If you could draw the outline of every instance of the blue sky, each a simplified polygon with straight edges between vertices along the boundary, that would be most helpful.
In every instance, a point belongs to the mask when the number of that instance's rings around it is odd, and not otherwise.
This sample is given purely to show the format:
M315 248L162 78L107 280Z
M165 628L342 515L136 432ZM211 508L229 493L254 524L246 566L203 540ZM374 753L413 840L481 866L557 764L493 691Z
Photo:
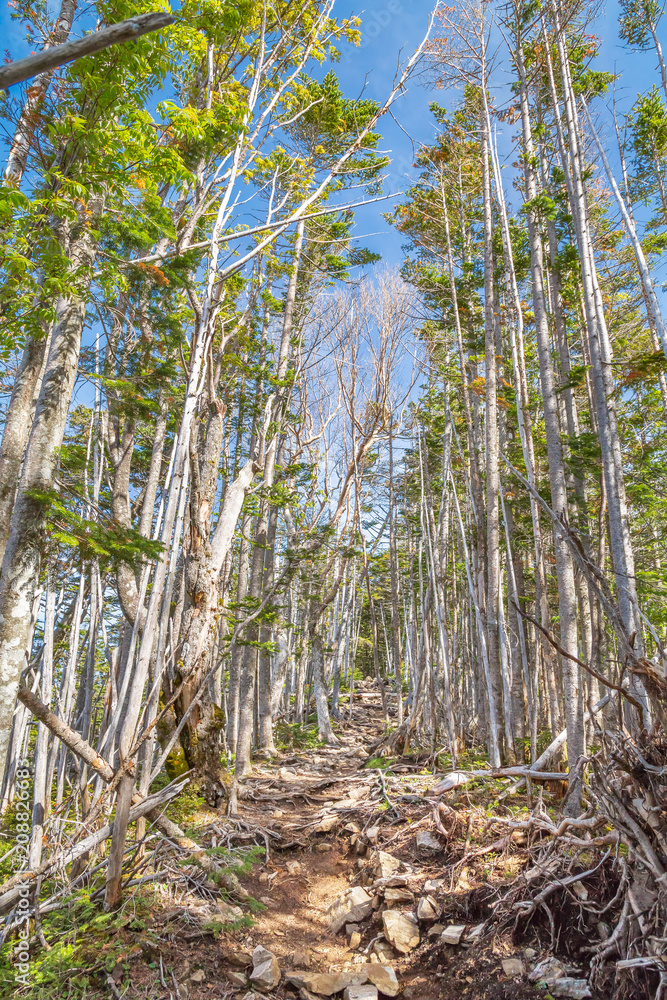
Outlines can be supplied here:
M333 13L338 20L357 14L362 18L360 47L343 46L340 64L335 68L348 96L365 96L383 103L391 89L401 53L405 60L410 56L426 32L432 7L430 0L411 3L407 0L372 0L364 5L346 0L337 0ZM383 135L382 149L391 150L392 164L387 176L386 191L391 192L403 190L413 162L413 146L404 129L419 143L427 141L432 137L432 122L428 108L430 95L424 88L411 84L406 97L398 100L393 110L400 122L401 128L386 115L380 127ZM378 206L364 209L357 217L357 233L380 233L362 244L381 253L388 263L399 264L402 259L401 239L383 219L381 213L395 202L385 202ZM27 55L31 47L26 44L24 26L11 18L6 4L0 11L0 31L3 37L3 56L9 54L13 60ZM55 9L60 0L49 0L49 9ZM172 0L173 9L179 8L178 0ZM12 88L12 96L18 96L18 88Z
M348 96L357 96L363 91L365 96L383 103L391 90L399 63L407 60L422 40L428 27L432 6L430 0L421 0L415 3L408 0L372 0L362 6L346 0L339 0L335 8L338 19L356 14L362 18L360 47L345 46L337 71ZM409 82L405 96L398 98L392 109L394 118L386 114L378 127L382 135L381 148L389 153L392 160L385 185L386 193L404 190L415 172L412 168L414 153L419 144L431 141L433 134L433 120L428 106L434 95L416 82ZM404 257L401 248L402 237L383 220L382 214L401 199L363 208L357 212L357 230L363 233L381 233L364 241L364 245L381 254L387 263L399 265Z
M362 95L383 103L391 89L399 62L408 58L424 36L433 4L431 0L371 0L365 3L337 0L334 12L339 19L356 14L362 18L360 47L345 46L336 70L346 93L352 97ZM382 148L388 151L392 161L385 186L387 193L404 190L415 172L412 168L415 146L432 141L435 126L429 111L429 103L434 99L446 106L454 107L460 95L456 92L433 92L416 80L408 84L406 95L398 99L393 108L394 121L388 114L381 121ZM658 80L655 57L650 53L631 53L623 46L618 36L618 5L614 0L603 7L594 28L602 41L597 67L621 74L616 93L620 110L628 110L639 92L645 92ZM388 264L399 266L403 258L402 238L381 216L393 202L384 202L357 211L357 234L374 234L359 243L381 254ZM0 27L4 41L3 49L8 50L13 59L29 52L22 26L10 18L8 7L0 10ZM504 90L512 78L511 67L500 64L493 82L496 99L502 103ZM510 126L506 137L499 133L501 157L514 158L508 134L516 129ZM613 158L613 133L609 130L608 148ZM663 35L667 35L667 16L663 21ZM508 183L508 197L517 197Z
M351 97L365 96L383 103L391 90L398 66L410 56L424 36L432 9L432 0L368 0L364 4L349 0L337 0L334 13L339 19L357 14L361 17L361 43L358 47L344 46L337 69L345 94ZM385 186L387 192L404 191L416 174L412 166L416 147L433 140L435 125L429 110L431 100L453 109L460 98L459 92L433 91L414 79L393 106L393 116L387 115L381 120L382 147L392 159ZM629 53L618 38L618 4L612 0L601 11L594 29L602 41L596 67L621 74L615 92L620 111L629 111L639 92L645 93L659 78L653 53ZM366 206L356 212L355 234L362 237L356 245L367 247L381 255L385 264L398 267L403 262L402 237L381 215L398 200ZM4 53L15 59L28 54L31 48L25 41L24 27L11 19L6 5L0 11L0 24ZM496 103L503 103L512 75L511 67L501 62L492 82ZM507 126L507 135L499 134L500 155L510 164L515 158L510 139L517 126ZM601 132L606 134L610 158L615 164L615 139L606 114L601 117ZM506 176L506 193L515 210L519 207L517 194L512 188L509 167ZM85 383L78 386L77 401L89 403L90 387ZM662 23L662 35L667 37L667 15ZM664 264L658 270L664 280ZM52 9L59 0L49 0ZM178 9L178 0L172 0L174 8Z
M337 70L346 93L355 96L366 83L365 95L384 102L391 88L400 54L406 59L420 42L428 25L433 3L429 0L371 0L362 6L345 0L336 3L336 16L342 17L357 13L362 19L360 48L348 47ZM407 94L395 103L394 112L398 124L386 115L379 126L383 135L382 147L391 151L393 161L386 184L387 192L403 190L415 174L413 168L413 143L431 142L436 128L428 106L434 100L447 107L455 107L460 97L458 91L432 91L415 80L409 84ZM632 53L622 44L618 34L618 4L614 1L603 6L593 29L599 35L602 44L596 63L597 68L621 74L615 90L620 110L629 110L638 95L659 82L656 57L651 53ZM401 249L402 237L383 221L381 213L388 208L386 204L367 208L357 212L358 231L372 233L382 230L382 235L370 237L364 244L382 254L387 263L400 265L404 255ZM492 89L498 104L504 100L504 90L513 79L511 67L500 63L492 81ZM499 133L500 154L510 160L515 158L508 139L517 126L509 126L506 137ZM615 162L613 132L609 130L609 154ZM662 26L667 44L667 15ZM517 197L507 184L509 200Z

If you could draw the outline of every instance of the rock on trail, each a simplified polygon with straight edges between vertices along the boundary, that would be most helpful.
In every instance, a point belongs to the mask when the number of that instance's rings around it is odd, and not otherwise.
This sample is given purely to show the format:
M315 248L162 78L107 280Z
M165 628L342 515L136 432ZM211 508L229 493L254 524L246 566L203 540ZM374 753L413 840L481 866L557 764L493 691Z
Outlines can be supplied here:
M259 944L254 950L252 958L253 962L253 970L250 976L250 979L255 987L263 991L269 991L279 984L281 976L280 966L275 955Z
M329 927L335 935L346 923L354 923L369 917L373 910L373 897L369 895L362 886L354 886L333 902L328 914Z
M463 912L444 873L443 853L449 846L425 825L431 818L415 812L413 792L420 779L412 773L408 787L388 771L379 781L377 771L363 768L368 749L383 732L379 697L363 699L363 750L359 745L359 722L340 731L341 745L281 758L280 765L262 762L244 784L233 820L251 843L266 843L266 857L258 869L242 876L243 891L266 906L254 914L252 926L233 929L244 911L229 903L218 904L216 914L229 918L219 938L192 935L192 956L179 964L190 968L178 976L181 1000L262 1000L385 1000L405 996L407 1000L483 1000L474 987L475 978L459 978L469 948L478 948L484 926L461 923ZM523 959L507 955L486 962L500 991L488 994L489 1000L526 1000L525 989L536 995L531 979L534 968L556 997L585 998L587 984L567 968L529 960L527 948ZM211 958L206 978L193 979L193 970L203 964L206 950ZM222 845L231 827L221 820L213 847Z
M409 911L385 910L382 916L384 932L390 944L400 952L406 954L418 946L420 942L420 935L418 922L415 916Z

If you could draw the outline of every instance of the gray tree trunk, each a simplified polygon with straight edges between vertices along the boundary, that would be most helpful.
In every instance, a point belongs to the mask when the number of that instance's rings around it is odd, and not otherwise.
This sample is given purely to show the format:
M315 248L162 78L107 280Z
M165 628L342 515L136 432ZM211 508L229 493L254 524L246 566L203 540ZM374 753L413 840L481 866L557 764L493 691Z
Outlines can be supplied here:
M60 299L57 308L57 320L52 336L46 366L27 447L0 578L0 741L0 768L4 766L14 706L20 675L26 660L32 600L38 583L49 504L46 498L53 490L59 450L62 444L78 363L85 316L89 276L77 293ZM103 199L96 196L90 203L92 214L89 223L82 216L80 232L69 249L73 269L91 275L98 239L91 229L101 214Z
M535 209L530 209L527 216L531 261L532 295L539 363L542 404L544 415L552 509L564 522L568 522L568 501L554 373L552 361L544 266L542 238ZM578 655L577 602L573 561L567 541L558 530L554 530L554 543L558 589L560 628L560 643L563 649L574 657ZM562 656L561 661L568 735L568 758L572 781L578 772L576 764L584 752L583 705L579 680L579 666L572 660ZM524 169L527 199L532 203L538 193L533 161L535 156L521 43L519 38L515 54L521 82L520 94L524 150ZM572 787L567 806L578 815L580 807L578 790Z
M49 337L45 334L43 339L37 340L30 338L25 346L21 362L13 387L4 425L0 455L0 563L3 557L10 531L12 511L20 478L22 460L32 424L36 393L43 367Z
M614 388L611 364L612 358L594 257L583 178L579 137L580 133L570 72L569 58L557 7L553 2L551 7L559 58L567 135L567 148L560 118L558 95L549 58L547 64L561 152L579 252L589 349L591 362L595 404L606 484L612 559L620 614L628 636L635 634L638 652L642 649L641 621L637 599L633 550L630 536L621 447L614 398Z
M500 556L499 495L499 447L496 348L496 327L494 283L493 230L494 223L492 210L488 118L486 103L486 74L483 67L482 74L481 149L482 185L484 220L485 376L486 489L486 517L487 523L486 546L487 577L486 586L486 622L489 676L493 694L489 699L489 712L495 716L491 731L501 732L502 683L499 644ZM491 741L489 747L491 764L495 767L501 766L500 746Z

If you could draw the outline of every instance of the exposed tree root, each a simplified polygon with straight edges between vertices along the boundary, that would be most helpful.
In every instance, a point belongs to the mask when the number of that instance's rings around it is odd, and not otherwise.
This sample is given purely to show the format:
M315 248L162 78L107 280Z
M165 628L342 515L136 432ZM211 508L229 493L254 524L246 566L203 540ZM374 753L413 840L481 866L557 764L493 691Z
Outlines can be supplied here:
M634 740L625 733L604 733L602 749L589 760L588 808L582 816L555 821L540 804L526 821L496 816L494 823L526 838L529 864L500 899L495 900L488 926L495 934L510 931L519 942L533 929L549 935L551 948L590 962L589 985L610 1000L641 1000L665 996L667 963L665 959L665 929L667 925L667 828L667 743L661 738Z

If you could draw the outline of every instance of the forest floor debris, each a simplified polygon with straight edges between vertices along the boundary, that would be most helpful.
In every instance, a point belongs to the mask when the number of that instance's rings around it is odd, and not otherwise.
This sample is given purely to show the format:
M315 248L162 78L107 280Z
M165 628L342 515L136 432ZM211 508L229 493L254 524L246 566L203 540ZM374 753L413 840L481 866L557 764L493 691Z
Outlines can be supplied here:
M78 891L55 914L42 916L39 941L33 941L37 997L99 998L115 990L121 997L167 1000L259 1000L259 996L287 1000L346 996L351 1000L402 995L411 1000L525 1000L537 997L603 998L609 994L592 988L587 978L591 934L609 936L604 901L618 895L619 883L609 853L587 867L579 853L555 848L554 831L578 836L588 820L564 821L545 805L529 813L525 796L499 798L504 785L486 782L451 788L441 806L431 791L438 779L421 761L382 762L357 752L383 730L379 699L366 698L353 720L339 727L340 747L322 748L259 764L239 799L238 815L231 817L199 805L189 816L175 815L218 864L232 873L223 886L162 838L161 876L152 879L139 857L125 882L135 884L118 913L105 914ZM596 902L600 914L587 922L585 905ZM16 995L0 981L0 997Z

